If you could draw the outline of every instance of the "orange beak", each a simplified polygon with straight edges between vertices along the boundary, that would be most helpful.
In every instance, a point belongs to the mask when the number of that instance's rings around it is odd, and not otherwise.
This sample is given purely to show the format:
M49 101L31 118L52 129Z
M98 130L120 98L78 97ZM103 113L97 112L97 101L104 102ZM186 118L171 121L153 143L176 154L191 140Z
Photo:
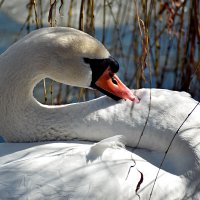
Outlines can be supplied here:
M132 101L136 103L139 103L139 99L135 96L131 90L124 85L118 77L117 75L112 72L111 71L109 67L108 67L96 82L95 81L96 86L97 86L102 89L113 95L122 99L127 100L127 99Z

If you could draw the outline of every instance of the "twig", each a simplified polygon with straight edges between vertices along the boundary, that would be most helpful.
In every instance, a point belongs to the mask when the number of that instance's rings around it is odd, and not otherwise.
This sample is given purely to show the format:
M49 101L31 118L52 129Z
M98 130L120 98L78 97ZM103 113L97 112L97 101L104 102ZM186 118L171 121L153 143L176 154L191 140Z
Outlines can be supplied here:
M179 132L179 131L183 125L194 111L197 107L199 104L200 106L200 102L198 102L187 116L177 130L172 138L166 151L165 152L165 153L161 162L159 166L159 168L154 181L150 194L149 199L150 200L152 196L156 181L157 181L158 176L163 164L168 152L169 152L169 150L175 138Z
M51 28L53 25L53 11L54 7L56 7L57 0L54 0L53 4L51 1L51 0L50 1L50 6L48 18L48 23L49 21ZM55 21L56 21L56 20L55 19ZM55 23L56 25L56 22Z
M126 181L130 173L131 169L131 168L135 167L136 163L135 165L135 161L134 160L134 165L132 165L130 166L126 177L125 179Z
M125 179L126 181L128 177L131 169L133 167L135 167L136 163L136 162L133 158L132 153L131 155L131 159L133 162L135 164L130 166L126 177Z
M140 187L144 180L144 176L142 172L141 171L137 169L137 170L140 174L140 179L136 187L136 191L135 189L136 194L140 200L140 195L138 193L138 189L139 191Z
M139 139L135 148L136 149L137 149L140 143L142 137L146 128L149 118L151 109L151 95L152 97L151 92L151 88L150 88L149 103L148 108L148 112L146 120L142 131L140 135Z

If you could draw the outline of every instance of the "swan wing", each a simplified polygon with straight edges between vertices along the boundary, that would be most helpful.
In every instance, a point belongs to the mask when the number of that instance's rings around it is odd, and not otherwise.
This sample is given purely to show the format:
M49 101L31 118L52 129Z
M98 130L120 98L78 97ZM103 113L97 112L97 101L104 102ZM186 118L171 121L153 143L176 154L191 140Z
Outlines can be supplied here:
M156 153L142 150L138 150L134 153L124 148L124 138L120 136L115 136L96 143L82 142L73 141L69 142L21 143L4 143L0 144L0 189L1 199L29 199L33 200L40 199L92 199L107 199L111 200L138 199L149 199L151 191L158 168L138 155L141 154L150 156L159 157ZM173 174L164 170L161 170L153 192L152 199L165 199L166 195L170 199L184 199L190 191L186 190L188 182L186 178L182 177L178 174ZM198 195L197 191L194 195Z

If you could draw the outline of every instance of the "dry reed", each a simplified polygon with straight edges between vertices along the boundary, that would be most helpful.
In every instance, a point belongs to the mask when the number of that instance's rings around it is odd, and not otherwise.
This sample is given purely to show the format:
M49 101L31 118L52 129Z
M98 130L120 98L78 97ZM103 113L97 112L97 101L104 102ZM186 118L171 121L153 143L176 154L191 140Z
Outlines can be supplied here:
M20 31L20 34L24 29L28 32L35 27L36 29L44 26L44 10L49 10L48 16L49 26L56 26L60 25L74 27L86 32L95 37L96 31L98 35L98 39L102 41L109 50L112 55L117 58L121 66L120 76L130 88L150 87L165 88L190 92L193 97L200 99L200 68L199 64L200 56L200 42L199 9L200 5L198 0L190 1L161 1L157 2L153 0L149 1L136 1L104 0L100 1L90 0L82 0L78 2L73 0L50 0L49 4L45 4L40 0L30 0L27 6L27 17ZM45 85L52 84L44 89L45 103L50 103L62 104L77 100L83 101L100 95L93 91L84 90L62 85L48 80ZM65 93L71 96L75 95L77 99L65 97ZM64 19L58 24L58 19L61 14ZM98 22L94 16L98 15ZM101 28L96 26L95 24L100 24ZM149 55L149 64L146 60ZM4 1L0 1L2 7ZM151 69L151 77L148 76ZM53 87L58 88L53 91ZM44 9L45 5L49 7ZM50 98L48 93L52 94Z

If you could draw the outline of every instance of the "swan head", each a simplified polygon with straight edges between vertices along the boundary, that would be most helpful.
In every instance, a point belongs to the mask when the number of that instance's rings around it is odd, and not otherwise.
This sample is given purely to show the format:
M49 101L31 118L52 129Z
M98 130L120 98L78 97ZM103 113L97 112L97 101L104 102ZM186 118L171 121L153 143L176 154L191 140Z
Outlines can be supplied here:
M109 56L108 58L96 59L84 58L84 61L89 64L92 71L92 79L90 85L91 87L100 91L115 100L119 100L122 99L127 100L127 99L135 102L139 102L138 98L134 95L132 91L125 86L116 74L117 73L119 69L119 65L118 63L113 57Z
M25 43L29 46L30 44L36 48L34 54L38 50L37 59L40 57L44 58L42 64L47 67L45 72L47 75L47 77L66 84L80 87L91 88L96 89L116 100L123 99L127 99L135 102L139 101L132 91L125 86L120 80L116 74L119 70L119 66L118 62L114 59L103 45L99 41L87 34L81 31L71 28L58 27L54 28L47 28L41 29L32 33L25 39Z

